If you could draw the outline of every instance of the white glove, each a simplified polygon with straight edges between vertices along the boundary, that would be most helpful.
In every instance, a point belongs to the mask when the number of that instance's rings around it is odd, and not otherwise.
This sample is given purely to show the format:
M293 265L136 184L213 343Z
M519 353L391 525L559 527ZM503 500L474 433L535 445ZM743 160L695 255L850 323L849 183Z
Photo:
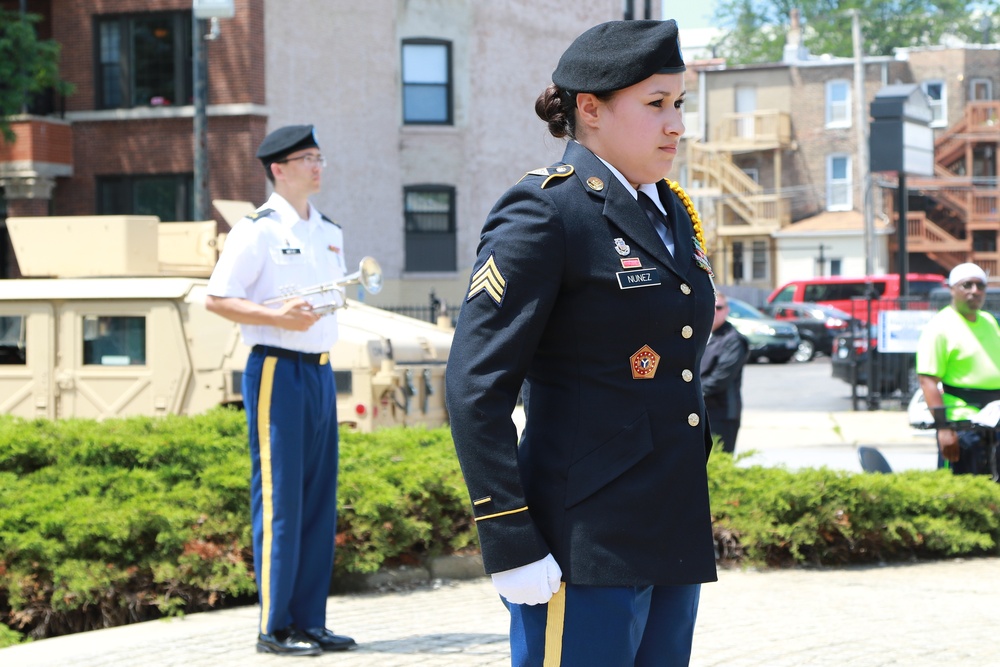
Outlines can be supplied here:
M493 584L498 593L510 603L531 605L544 604L560 589L562 572L553 555L549 554L542 559L529 564L512 569L492 574Z

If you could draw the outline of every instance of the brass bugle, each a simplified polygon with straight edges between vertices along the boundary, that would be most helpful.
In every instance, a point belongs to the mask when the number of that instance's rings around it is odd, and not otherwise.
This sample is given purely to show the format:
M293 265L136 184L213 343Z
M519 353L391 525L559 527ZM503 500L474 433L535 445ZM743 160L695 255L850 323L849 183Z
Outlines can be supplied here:
M333 302L317 306L312 310L321 316L346 305L345 287L354 284L359 284L370 294L377 294L381 291L383 283L382 271L378 262L373 257L365 256L360 262L358 271L332 282L318 284L298 290L294 290L280 296L273 297L264 301L262 305L269 305L309 296L333 293L336 297Z

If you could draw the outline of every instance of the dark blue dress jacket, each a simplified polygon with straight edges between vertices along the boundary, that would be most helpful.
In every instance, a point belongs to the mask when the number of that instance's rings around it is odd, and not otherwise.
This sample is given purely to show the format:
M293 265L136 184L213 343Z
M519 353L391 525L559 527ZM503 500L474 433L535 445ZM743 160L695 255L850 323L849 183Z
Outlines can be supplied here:
M672 257L635 199L595 155L577 142L569 142L562 163L530 173L501 197L486 220L467 298L459 317L446 374L447 400L455 444L472 501L487 572L494 573L527 564L552 553L563 570L564 581L580 585L623 586L699 583L716 579L706 468L711 440L700 381L700 364L714 316L714 286L707 270L695 263L692 220L666 181L657 184L674 231L676 250ZM523 382L526 390L526 424L519 444L511 415Z

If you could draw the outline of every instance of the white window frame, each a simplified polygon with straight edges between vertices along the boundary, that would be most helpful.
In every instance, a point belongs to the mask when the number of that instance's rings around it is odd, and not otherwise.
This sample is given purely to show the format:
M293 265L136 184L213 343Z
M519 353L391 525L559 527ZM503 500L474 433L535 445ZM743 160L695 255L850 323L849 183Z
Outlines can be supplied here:
M848 128L852 126L851 110L852 96L850 81L843 79L834 79L826 82L826 128ZM844 100L834 100L834 93L843 90Z
M853 167L851 154L831 154L827 156L826 187L826 211L848 211L853 210ZM845 177L839 179L834 177L834 164L842 160L845 164Z
M452 125L454 121L453 114L452 42L446 40L417 38L402 40L401 49L401 64L403 121L404 125Z
M932 115L930 127L947 127L947 89L945 80L927 80L921 83L921 88L927 96ZM933 86L940 86L940 98L936 100L928 89Z

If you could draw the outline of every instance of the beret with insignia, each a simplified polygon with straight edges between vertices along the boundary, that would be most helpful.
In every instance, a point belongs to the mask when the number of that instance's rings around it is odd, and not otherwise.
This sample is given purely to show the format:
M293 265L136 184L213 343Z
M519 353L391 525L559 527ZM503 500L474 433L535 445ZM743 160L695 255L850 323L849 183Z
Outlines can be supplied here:
M608 93L628 87L659 73L678 73L686 71L681 52L676 21L671 19L666 21L646 20L612 21L597 25L578 36L561 57L552 77L553 83L563 90L575 92Z
M275 162L294 152L308 148L318 147L314 125L293 125L280 128L267 135L258 148L256 156L265 165Z

